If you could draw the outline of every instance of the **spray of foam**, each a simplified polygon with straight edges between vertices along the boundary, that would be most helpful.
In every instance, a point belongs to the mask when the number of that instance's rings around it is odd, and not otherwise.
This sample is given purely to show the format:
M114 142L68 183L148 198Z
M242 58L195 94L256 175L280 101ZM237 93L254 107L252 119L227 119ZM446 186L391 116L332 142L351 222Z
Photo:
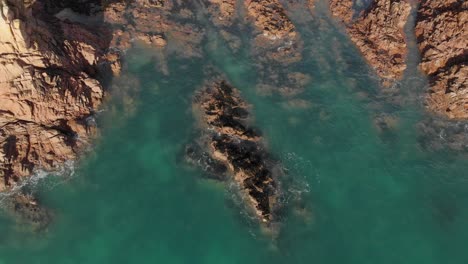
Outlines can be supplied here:
M65 182L74 177L75 173L75 161L70 160L65 162L54 171L37 170L33 172L33 174L15 185L10 189L8 191L0 192L0 205L6 199L20 192L26 187L32 191L37 190L38 187L45 188L49 190Z

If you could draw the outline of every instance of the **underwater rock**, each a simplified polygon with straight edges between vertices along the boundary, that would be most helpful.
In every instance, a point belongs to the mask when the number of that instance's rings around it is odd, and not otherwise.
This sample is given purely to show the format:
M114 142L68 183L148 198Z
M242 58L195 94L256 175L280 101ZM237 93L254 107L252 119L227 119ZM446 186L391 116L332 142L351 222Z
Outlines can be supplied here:
M419 144L424 150L429 151L451 150L460 153L468 153L468 123L465 121L460 121L452 122L454 121L433 117L428 117L417 124L416 126L418 133L418 140Z
M239 9L239 5L236 0L208 0L207 9L207 15L216 28L219 30L220 35L227 43L230 49L235 52L238 52L242 44L242 41L240 37L239 32L246 31L241 28L240 19L241 15L238 11Z
M237 0L209 0L210 5L208 7L208 11L212 18L213 23L218 26L227 27L232 25L234 20L237 16Z
M52 213L46 208L42 207L37 199L30 195L25 194L21 193L16 193L18 194L13 194L5 199L3 204L4 210L15 218L19 224L25 226L27 230L38 231L44 230L50 223L52 219Z
M261 222L269 224L275 220L275 212L278 208L279 185L277 179L277 169L275 163L271 158L262 143L262 137L258 131L250 126L248 122L249 115L248 106L242 99L238 90L223 80L217 79L206 84L204 88L195 95L193 103L193 111L197 119L202 135L195 146L191 145L187 148L186 154L191 161L196 160L199 165L210 173L224 175L216 177L221 179L225 177L233 181L238 185L247 204L255 213Z
M254 29L252 37L251 52L253 58L256 63L255 65L259 79L255 88L260 95L269 96L277 94L287 98L298 96L303 93L311 78L307 74L300 72L291 72L290 69L296 67L302 60L302 55L304 43L296 27L288 15L291 10L287 10L281 1L275 0L259 0L255 1L245 1L244 5L247 11L246 18L247 22L250 22Z

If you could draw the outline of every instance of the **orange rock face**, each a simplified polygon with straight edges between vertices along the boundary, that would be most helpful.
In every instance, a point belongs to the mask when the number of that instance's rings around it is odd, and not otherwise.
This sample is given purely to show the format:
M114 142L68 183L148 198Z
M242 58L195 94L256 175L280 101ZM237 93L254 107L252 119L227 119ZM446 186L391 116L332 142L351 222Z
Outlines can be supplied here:
M427 102L428 108L435 112L446 116L451 119L468 119L468 2L461 0L433 1L424 0L421 1L417 16L416 30L415 30L421 55L421 61L420 66L423 72L429 75L429 79L431 87L429 93Z
M212 20L215 25L222 26L231 26L233 22L233 21L237 16L236 10L237 8L237 1L235 0L209 0L210 5L209 5L208 9L210 13L211 15L212 13Z
M138 41L152 47L162 49L170 46L169 50L175 52L184 57L194 57L201 56L201 49L200 44L204 36L204 29L192 23L196 17L191 10L195 10L194 3L189 1L183 1L161 0L156 1L150 0L137 0L133 1L125 1L112 3L107 6L104 13L105 21L120 29L114 30L114 37L110 46L125 50L130 48L133 42ZM184 23L179 21L184 19Z
M13 186L24 177L32 174L35 169L54 170L67 160L74 159L83 148L95 131L94 127L93 111L99 107L104 94L103 89L97 79L99 65L107 63L105 51L110 40L103 29L93 28L94 33L84 25L76 24L48 15L40 3L32 1L27 5L22 1L13 0L1 3L0 28L0 50L3 55L0 58L0 173L3 179L0 183L0 190L5 190ZM119 59L114 57L113 62Z
M353 9L353 5L354 1L352 0L341 0L343 1L335 0L330 0L329 4L332 15L339 19L346 24L350 23L352 20L354 12ZM315 4L315 0L309 0L310 4L310 6L314 6Z
M260 30L265 37L272 39L280 39L286 37L294 38L296 35L295 27L291 21L287 16L284 9L278 0L248 0L244 2L248 13L251 18L254 19L255 26Z
M381 0L375 1L353 21L353 0L330 0L330 8L333 15L341 20L346 25L346 29L351 39L355 44L368 62L374 69L378 75L386 81L390 81L401 78L403 73L406 68L405 60L407 55L407 45L405 41L404 28L409 16L411 8L410 4L404 0Z

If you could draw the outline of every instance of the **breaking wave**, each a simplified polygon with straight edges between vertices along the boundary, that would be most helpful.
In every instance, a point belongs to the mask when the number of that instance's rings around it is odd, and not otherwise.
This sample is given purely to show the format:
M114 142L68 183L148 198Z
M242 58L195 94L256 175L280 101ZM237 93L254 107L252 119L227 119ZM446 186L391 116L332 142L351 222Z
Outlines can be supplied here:
M30 177L25 177L22 181L18 183L10 189L6 191L0 192L0 206L4 200L20 192L24 192L26 189L28 193L33 193L39 189L51 190L57 186L62 184L72 179L75 175L75 161L69 160L71 161L67 161L61 165L54 171L46 171L41 169L34 171Z

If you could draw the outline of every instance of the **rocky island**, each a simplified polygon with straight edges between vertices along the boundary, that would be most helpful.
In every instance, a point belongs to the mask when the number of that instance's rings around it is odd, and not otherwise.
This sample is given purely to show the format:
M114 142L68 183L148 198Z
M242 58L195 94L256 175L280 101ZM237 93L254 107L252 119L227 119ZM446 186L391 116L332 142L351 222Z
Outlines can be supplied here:
M193 109L201 135L197 142L188 146L186 152L189 161L200 166L217 178L234 182L238 185L243 198L260 221L268 225L277 220L275 214L279 207L278 198L280 194L279 185L277 178L279 171L277 166L266 150L262 142L263 138L259 132L248 124L250 116L249 107L241 97L239 91L224 80L219 79L206 83L204 88L194 96Z

